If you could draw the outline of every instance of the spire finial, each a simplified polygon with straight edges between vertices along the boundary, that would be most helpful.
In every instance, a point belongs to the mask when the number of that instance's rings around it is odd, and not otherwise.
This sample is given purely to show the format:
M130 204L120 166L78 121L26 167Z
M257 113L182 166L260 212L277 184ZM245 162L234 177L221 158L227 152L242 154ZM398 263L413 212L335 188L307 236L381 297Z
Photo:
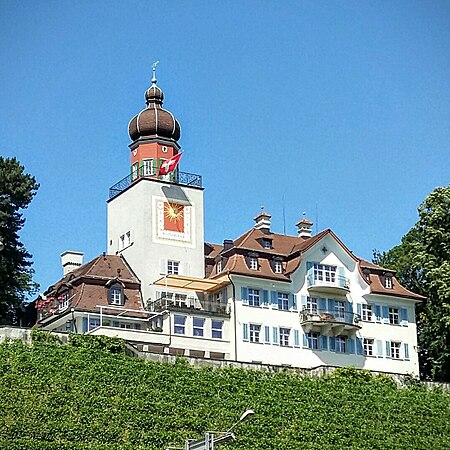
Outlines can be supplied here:
M156 76L156 67L159 63L159 59L158 61L153 62L152 66L153 76L151 82L152 80L152 84L156 84L157 81Z

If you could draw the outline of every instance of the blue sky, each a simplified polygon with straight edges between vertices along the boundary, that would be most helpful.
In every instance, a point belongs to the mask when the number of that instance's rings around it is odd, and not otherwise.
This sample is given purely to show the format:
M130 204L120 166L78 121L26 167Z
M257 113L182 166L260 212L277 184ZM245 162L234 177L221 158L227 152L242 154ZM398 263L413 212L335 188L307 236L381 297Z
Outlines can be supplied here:
M27 221L20 237L33 256L36 279L43 289L61 277L60 253L68 249L84 251L86 261L106 250L106 202L109 187L129 173L128 120L144 107L144 92L150 84L152 61L159 60L158 83L165 93L165 105L181 123L182 171L202 174L205 188L205 239L211 243L235 238L251 227L262 204L272 216L272 230L283 233L283 202L287 234L295 234L295 225L304 210L320 229L331 228L355 254L370 260L373 247L383 251L393 247L417 220L417 205L437 186L448 185L450 177L450 7L449 1L189 1L0 1L0 155L17 157L42 186L25 214Z

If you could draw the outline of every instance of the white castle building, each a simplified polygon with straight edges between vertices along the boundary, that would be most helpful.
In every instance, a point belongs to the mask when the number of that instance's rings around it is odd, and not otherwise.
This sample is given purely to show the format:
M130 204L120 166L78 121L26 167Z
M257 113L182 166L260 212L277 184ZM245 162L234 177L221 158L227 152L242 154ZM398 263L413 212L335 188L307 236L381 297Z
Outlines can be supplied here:
M272 233L269 214L263 211L255 217L255 225L240 237L217 244L204 243L203 190L200 176L175 170L160 176L160 165L180 153L180 125L173 115L162 107L164 97L153 76L152 85L145 93L146 107L130 120L130 174L111 188L108 203L107 252L84 265L79 251L62 253L64 277L37 299L38 326L48 330L119 336L144 351L205 358L309 368L324 366L353 366L375 371L419 375L415 305L424 298L400 286L393 272L354 256L329 228L313 236L311 222L304 217L299 221L297 237Z

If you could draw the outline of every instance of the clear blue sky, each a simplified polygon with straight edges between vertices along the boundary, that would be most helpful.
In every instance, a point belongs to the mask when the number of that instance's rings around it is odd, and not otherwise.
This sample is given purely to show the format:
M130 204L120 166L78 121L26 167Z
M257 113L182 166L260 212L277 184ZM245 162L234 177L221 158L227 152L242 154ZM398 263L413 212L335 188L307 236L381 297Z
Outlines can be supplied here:
M319 230L331 228L355 254L370 260L373 247L383 251L393 247L417 220L417 205L436 187L450 182L450 2L446 1L161 1L0 1L0 155L17 157L42 186L25 214L27 221L21 237L33 257L37 280L43 289L61 277L60 253L68 249L84 251L86 261L106 250L106 202L109 187L129 173L128 121L144 107L144 91L150 85L152 61L159 60L158 83L165 93L165 105L181 122L183 155L180 170L203 175L205 189L205 240L212 242L235 238L251 227L261 205L272 215L273 231L283 232L283 197L286 211L286 232L292 234L303 211L315 222L317 206Z

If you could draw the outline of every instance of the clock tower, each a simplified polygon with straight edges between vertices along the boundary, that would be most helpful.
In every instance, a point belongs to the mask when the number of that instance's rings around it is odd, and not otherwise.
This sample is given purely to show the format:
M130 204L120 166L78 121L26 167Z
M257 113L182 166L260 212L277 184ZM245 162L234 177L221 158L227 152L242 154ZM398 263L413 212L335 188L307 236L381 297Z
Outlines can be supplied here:
M157 84L154 66L152 83L145 93L146 107L131 119L128 127L131 140L130 149L130 174L110 188L108 204L108 254L122 254L140 280L144 302L155 301L157 294L153 282L167 274L183 275L204 278L203 192L201 176L182 172L178 168L166 175L159 175L159 168L166 160L177 155L181 149L179 142L181 131L179 123L171 112L163 108L164 93Z

